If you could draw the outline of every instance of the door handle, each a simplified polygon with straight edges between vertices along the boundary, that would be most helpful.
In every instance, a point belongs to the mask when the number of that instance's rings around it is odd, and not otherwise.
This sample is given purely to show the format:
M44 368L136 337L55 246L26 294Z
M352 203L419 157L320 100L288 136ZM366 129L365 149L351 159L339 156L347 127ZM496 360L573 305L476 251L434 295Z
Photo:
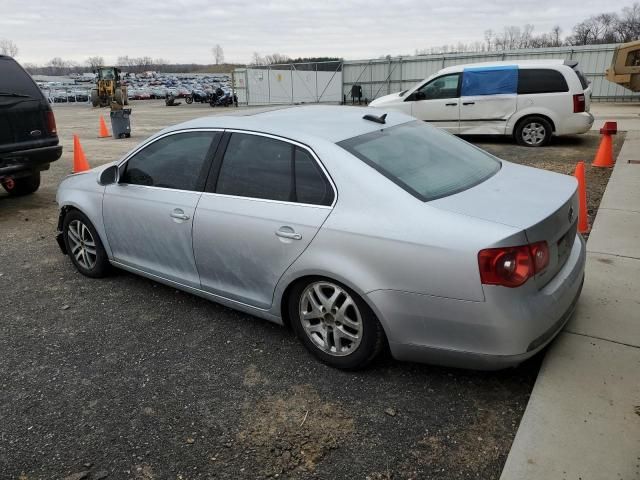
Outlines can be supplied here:
M174 209L169 216L175 219L184 220L188 220L190 219L189 215L186 215L182 209Z
M473 105L476 103L474 102L463 102L463 105Z
M295 240L300 240L302 239L302 235L298 233L297 233L292 229L289 227L282 227L282 228L278 230L275 232L276 236L283 238Z
M445 106L457 106L457 103L446 103Z

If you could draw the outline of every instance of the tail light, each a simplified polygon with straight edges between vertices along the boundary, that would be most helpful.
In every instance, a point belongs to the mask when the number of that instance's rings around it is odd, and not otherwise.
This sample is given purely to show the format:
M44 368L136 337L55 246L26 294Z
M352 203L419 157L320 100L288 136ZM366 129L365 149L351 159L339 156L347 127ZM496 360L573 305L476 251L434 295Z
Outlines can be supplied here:
M549 262L549 250L546 242L538 242L530 245L485 249L478 252L478 258L481 282L488 285L499 285L511 288L519 287L532 277L546 268Z
M585 94L577 94L573 95L573 112L576 113L585 112L586 107L586 103Z
M57 134L57 130L56 123L53 111L49 110L46 113L46 124L47 130L50 135L55 135Z

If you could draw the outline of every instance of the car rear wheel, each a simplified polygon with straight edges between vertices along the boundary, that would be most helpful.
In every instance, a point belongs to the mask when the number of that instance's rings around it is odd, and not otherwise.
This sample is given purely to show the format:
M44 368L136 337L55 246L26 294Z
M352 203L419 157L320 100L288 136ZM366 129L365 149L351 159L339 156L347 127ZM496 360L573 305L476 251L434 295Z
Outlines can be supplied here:
M63 228L63 236L67 252L74 265L79 272L89 277L96 278L104 277L108 273L110 266L106 252L94 227L87 217L82 213L76 210L72 210L64 217Z
M41 178L39 170L38 172L34 172L29 176L16 179L7 179L2 182L2 185L9 195L14 196L19 196L31 194L39 189Z
M516 140L520 145L532 147L539 147L547 145L551 139L552 131L552 127L549 121L542 117L535 116L526 117L519 123L515 134Z
M371 309L357 294L347 287L333 280L319 278L315 278L306 282L302 282L295 286L289 297L289 317L296 333L308 350L319 359L330 366L343 369L354 369L363 368L375 358L383 346L384 333L380 324Z

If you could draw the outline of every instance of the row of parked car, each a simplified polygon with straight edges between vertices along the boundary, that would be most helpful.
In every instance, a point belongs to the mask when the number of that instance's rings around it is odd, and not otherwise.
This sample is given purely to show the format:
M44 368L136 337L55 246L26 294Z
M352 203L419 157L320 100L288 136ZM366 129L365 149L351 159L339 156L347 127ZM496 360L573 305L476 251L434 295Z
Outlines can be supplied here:
M129 74L123 76L123 82L128 88L128 97L133 100L164 99L170 94L176 98L182 98L190 96L194 93L205 96L220 88L226 93L231 92L231 83L229 75L223 74L171 74L151 73L142 75ZM77 86L75 77L66 81L37 81L38 85L51 103L64 103L85 102L89 101L91 86L87 85Z

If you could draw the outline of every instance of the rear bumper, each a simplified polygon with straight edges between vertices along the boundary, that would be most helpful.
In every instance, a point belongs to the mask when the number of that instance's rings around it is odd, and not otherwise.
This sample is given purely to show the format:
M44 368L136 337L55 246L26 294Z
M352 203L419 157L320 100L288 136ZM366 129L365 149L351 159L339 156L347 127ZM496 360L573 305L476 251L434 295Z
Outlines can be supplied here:
M580 113L576 113L566 116L556 127L556 135L582 134L588 132L591 128L594 122L594 116L589 112L582 112Z
M49 164L59 159L62 153L62 146L57 145L10 152L0 153L0 176L11 175L26 171L35 170L45 170L49 168Z
M539 352L555 337L572 315L582 289L586 252L584 240L578 236L566 263L553 279L539 291L532 280L518 289L490 286L485 286L485 302L475 302L386 290L370 292L368 298L384 327L393 356L400 360L415 361L482 370L503 368L516 365Z

